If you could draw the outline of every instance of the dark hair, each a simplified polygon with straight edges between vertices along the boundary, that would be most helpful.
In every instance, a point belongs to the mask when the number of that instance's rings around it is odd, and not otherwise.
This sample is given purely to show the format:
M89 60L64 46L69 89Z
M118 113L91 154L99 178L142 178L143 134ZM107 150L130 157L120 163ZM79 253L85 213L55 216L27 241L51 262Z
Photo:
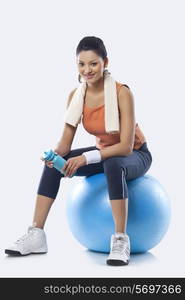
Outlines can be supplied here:
M107 57L107 52L103 42L100 38L93 36L86 36L80 41L76 49L76 56L82 51L86 51L91 50L95 52L98 55L104 59ZM79 82L81 82L80 79L80 74L78 77Z

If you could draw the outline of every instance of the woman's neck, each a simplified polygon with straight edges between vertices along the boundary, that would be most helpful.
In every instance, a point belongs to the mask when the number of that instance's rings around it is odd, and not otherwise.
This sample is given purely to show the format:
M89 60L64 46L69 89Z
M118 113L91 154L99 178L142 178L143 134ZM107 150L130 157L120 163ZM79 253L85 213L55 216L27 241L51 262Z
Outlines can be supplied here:
M94 93L95 92L100 92L104 90L104 79L102 76L99 80L94 83L87 83L87 87L89 91Z

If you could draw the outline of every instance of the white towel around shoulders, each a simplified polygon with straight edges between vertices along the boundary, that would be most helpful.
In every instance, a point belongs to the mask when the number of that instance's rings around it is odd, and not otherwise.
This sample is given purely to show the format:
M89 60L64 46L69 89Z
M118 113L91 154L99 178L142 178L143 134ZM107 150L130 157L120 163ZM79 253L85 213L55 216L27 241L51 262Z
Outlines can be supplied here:
M115 81L107 70L104 73L104 94L105 122L105 128L106 132L110 134L114 134L118 133L120 129L119 120L118 102L117 98L116 83ZM64 122L69 124L75 127L81 122L81 119L83 111L84 99L87 86L86 82L82 82L74 93L69 106L66 111L64 117Z

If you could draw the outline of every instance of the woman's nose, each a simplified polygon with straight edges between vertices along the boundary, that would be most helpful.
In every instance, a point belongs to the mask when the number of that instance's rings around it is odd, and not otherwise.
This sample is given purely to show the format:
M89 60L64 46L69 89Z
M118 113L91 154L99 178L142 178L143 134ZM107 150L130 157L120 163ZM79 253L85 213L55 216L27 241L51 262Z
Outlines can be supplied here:
M84 69L84 73L87 74L91 73L91 68L89 67L85 67Z

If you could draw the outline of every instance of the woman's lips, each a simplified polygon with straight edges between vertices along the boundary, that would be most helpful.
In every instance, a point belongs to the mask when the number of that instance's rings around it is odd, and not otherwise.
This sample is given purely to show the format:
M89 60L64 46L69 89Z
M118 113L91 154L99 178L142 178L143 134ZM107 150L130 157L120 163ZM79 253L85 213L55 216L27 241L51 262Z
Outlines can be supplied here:
M94 74L85 76L87 79L89 79L95 76L94 75Z

